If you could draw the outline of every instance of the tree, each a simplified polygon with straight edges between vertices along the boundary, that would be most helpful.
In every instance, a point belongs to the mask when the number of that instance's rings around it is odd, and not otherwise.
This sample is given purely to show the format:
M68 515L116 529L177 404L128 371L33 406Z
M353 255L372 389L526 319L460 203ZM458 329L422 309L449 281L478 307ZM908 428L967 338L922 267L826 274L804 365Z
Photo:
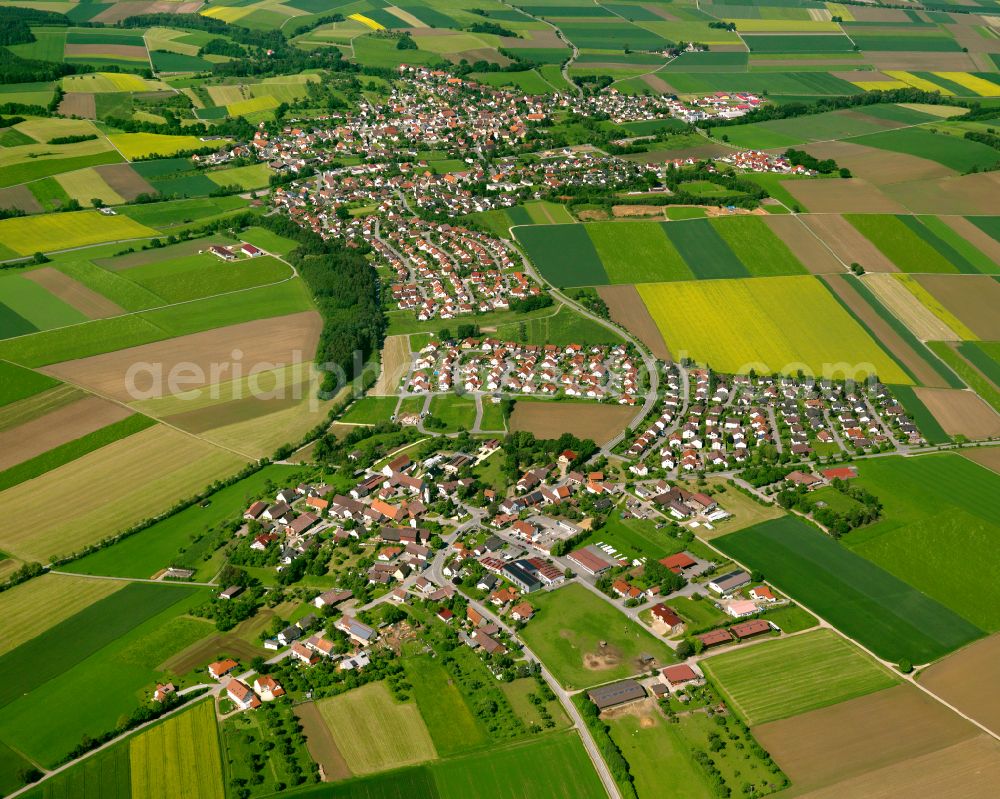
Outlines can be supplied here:
M694 654L694 648L688 640L682 640L678 645L675 651L676 656L681 660L685 660Z

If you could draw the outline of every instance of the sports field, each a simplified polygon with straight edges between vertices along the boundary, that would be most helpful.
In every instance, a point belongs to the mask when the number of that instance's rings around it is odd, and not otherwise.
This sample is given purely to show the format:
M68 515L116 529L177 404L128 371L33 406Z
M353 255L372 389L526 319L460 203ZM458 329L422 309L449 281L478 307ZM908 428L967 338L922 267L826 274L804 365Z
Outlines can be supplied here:
M376 682L318 702L317 706L352 771L358 776L436 759L438 755L416 703L398 703L393 699L384 683Z
M889 687L896 683L896 677L861 651L830 630L819 630L757 645L701 660L700 664L728 698L733 708L752 726L831 705Z
M197 797L201 799L225 799L219 738L213 701L203 701L192 708L170 718L161 724L156 725L130 740L129 753L132 796L154 799L173 799L177 797Z
M1000 531L1000 476L956 454L944 453L912 458L875 459L860 466L858 484L878 496L884 507L882 519L843 538L846 546L987 631L1000 630L1000 558L995 544ZM970 568L983 577L970 580Z
M650 654L662 665L671 663L674 659L671 650L639 625L626 619L606 601L579 585L572 584L552 592L533 596L532 603L539 611L523 631L524 640L548 667L563 686L570 689L577 689L630 676L649 669L650 665L639 662L639 655Z
M981 636L981 630L948 608L796 517L783 517L716 539L713 543L724 552L751 568L760 570L781 590L882 657L895 662L908 658L912 663L926 663Z
M905 372L843 308L818 279L809 275L758 279L646 284L638 286L639 293L657 324L674 358L688 357L722 371L744 374L751 369L764 373L796 373L799 369L811 374L859 379L875 373L886 382L908 384L912 382ZM721 320L732 320L720 329Z

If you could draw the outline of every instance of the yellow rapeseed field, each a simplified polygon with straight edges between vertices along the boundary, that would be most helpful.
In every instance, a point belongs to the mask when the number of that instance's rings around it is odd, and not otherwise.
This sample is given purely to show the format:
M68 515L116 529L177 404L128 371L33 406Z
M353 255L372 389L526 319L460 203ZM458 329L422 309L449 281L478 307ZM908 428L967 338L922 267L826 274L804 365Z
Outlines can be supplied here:
M675 358L689 357L723 372L744 373L748 371L794 373L799 370L820 376L862 378L875 372L884 382L908 384L912 382L903 370L838 302L817 277L795 276L644 284L637 288Z

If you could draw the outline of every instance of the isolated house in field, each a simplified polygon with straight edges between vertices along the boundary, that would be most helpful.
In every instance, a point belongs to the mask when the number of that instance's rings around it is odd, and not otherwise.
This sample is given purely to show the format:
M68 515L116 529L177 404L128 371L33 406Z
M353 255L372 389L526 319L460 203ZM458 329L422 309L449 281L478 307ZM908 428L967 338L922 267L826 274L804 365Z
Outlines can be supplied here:
M208 252L225 261L231 261L236 260L237 256L229 248L219 245L210 245Z
M256 257L264 255L262 251L251 244L244 242L240 248L240 250L246 257Z

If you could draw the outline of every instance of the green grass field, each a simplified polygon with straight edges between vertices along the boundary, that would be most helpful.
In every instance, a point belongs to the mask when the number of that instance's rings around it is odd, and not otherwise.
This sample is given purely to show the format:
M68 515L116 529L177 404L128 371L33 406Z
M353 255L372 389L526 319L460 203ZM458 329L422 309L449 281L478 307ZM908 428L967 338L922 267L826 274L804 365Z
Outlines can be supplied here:
M844 217L902 271L918 273L955 273L959 271L957 264L949 260L940 252L916 229L911 225L920 225L916 222L909 223L910 218L890 215L868 214L845 214ZM927 235L934 235L925 228Z
M51 778L25 794L26 799L132 799L129 748L129 741L123 741L86 759L82 762Z
M444 430L451 431L469 430L473 427L476 417L475 401L470 398L462 398L452 394L433 396L430 407L430 415L444 423Z
M48 376L5 361L0 361L0 407L4 406L35 395L59 385L58 381Z
M733 709L751 725L766 723L841 702L892 686L898 680L895 676L854 646L830 630L820 630L793 637L765 643L702 660L700 664L729 700Z
M946 607L796 517L783 517L716 539L713 543L722 551L748 566L759 570L780 589L879 655L894 662L907 659L914 663L929 662L979 637L982 631Z
M356 424L376 424L380 422L387 422L395 411L398 399L394 396L366 396L356 401L338 421Z
M523 631L524 640L547 666L564 687L575 689L626 677L649 669L638 661L639 655L650 654L661 664L668 664L674 661L671 649L638 625L624 617L610 604L579 585L571 584L556 591L532 596L532 604L538 608L538 613ZM603 662L595 667L588 667L589 656L605 656ZM599 645L602 640L609 644L602 654Z
M227 263L206 252L130 268L123 274L129 279L163 299L164 304L182 302L274 283L290 278L292 274L290 267L269 255Z
M870 134L850 139L851 143L912 155L934 161L959 172L968 172L974 168L981 169L995 165L999 161L997 151L987 145L946 134L936 133L920 128L906 128L898 130Z
M760 217L752 216L732 216L726 218L712 219L709 223L744 265L749 274L756 277L807 274L807 270L793 254L786 244L774 233Z
M584 285L603 285L609 282L600 258L584 226L576 224L519 227L514 230L516 236L543 277L557 287Z
M433 742L416 704L395 702L384 683L372 683L328 699L321 700L316 704L339 748L355 774L363 775L436 759L437 755ZM393 742L392 747L385 745L389 741Z
M883 519L844 537L846 546L961 615L980 628L992 632L1000 628L1000 584L998 557L995 544L1000 531L1000 476L956 454L938 454L916 458L889 458L866 462L859 470L859 484L877 495L884 505Z
M224 799L225 795L219 738L213 701L203 701L130 739L129 754L132 795L138 797L197 797L201 799Z
M423 656L405 659L404 666L407 679L413 687L413 695L437 752L442 757L447 757L485 745L489 740L488 734L473 714L461 692L437 659Z
M822 283L810 275L760 279L722 280L639 285L639 292L675 358L686 356L724 372L746 374L751 367L760 372L794 373L800 369L818 375L858 378L874 373L886 382L908 384L912 382L905 372L838 303ZM718 322L720 314L739 322L720 329Z
M574 343L582 345L620 343L622 339L616 332L591 319L583 316L567 305L559 305L554 312L547 315L519 322L512 322L497 326L497 334L500 338L524 343L542 345L547 344L566 345Z
M148 690L158 675L155 667L175 651L193 642L173 635L165 642L160 639L162 628L190 608L206 600L205 590L166 584L131 584L63 621L0 658L0 674L5 678L0 696L0 740L48 767L62 759L86 734L94 736L112 728L136 706L137 698ZM161 646L150 649L145 643L152 638L161 641ZM60 724L54 728L47 719L60 717ZM101 691L89 690L96 682L104 686Z
M610 283L634 283L692 279L694 275L675 245L666 234L666 227L656 222L630 221L589 223L584 226L594 245Z

